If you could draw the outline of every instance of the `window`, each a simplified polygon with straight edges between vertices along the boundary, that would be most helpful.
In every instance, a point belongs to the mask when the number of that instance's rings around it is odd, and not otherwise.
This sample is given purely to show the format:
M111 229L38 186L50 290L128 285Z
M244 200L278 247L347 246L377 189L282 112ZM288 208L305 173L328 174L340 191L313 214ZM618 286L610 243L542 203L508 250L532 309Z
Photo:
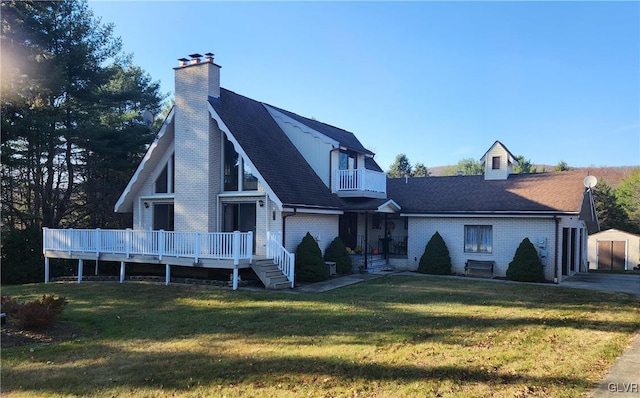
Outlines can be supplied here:
M256 190L258 189L258 182L257 178L252 173L251 167L243 161L243 178L244 176L242 188L243 191Z
M380 214L376 213L375 213L373 214L372 215L372 229L381 229L381 219Z
M465 225L465 239L464 252L471 253L492 253L492 226L480 225Z
M253 174L250 166L243 161L243 160L235 150L233 143L224 136L224 191L253 191L258 189L258 180Z
M238 178L239 158L238 154L235 150L232 142L225 137L224 138L224 191L238 191Z
M165 166L155 182L155 193L168 193L168 168L169 167Z
M174 231L174 205L169 203L155 203L153 206L153 229L157 230Z
M352 170L357 169L357 153L350 151L343 151L341 150L339 154L339 170Z
M175 172L174 163L174 155L172 155L160 174L155 181L154 192L157 193L173 193L174 191Z
M494 156L492 159L492 169L495 170L499 170L501 165L501 157L499 156Z

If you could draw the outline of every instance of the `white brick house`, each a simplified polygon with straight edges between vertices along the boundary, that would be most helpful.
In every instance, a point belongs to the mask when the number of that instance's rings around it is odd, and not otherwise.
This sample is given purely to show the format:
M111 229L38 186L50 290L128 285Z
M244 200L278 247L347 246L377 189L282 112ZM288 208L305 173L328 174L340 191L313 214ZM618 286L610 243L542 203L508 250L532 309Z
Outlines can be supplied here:
M293 252L307 231L316 238L322 251L338 235L348 247L385 256L388 263L398 269L414 270L428 240L438 230L450 249L454 273L464 273L464 263L470 259L495 261L493 276L502 276L524 236L535 243L544 262L546 279L559 280L584 268L586 261L586 229L595 226L589 190L584 189L580 173L511 174L515 157L497 140L481 159L485 165L485 176L433 177L388 180L374 159L374 153L364 148L353 133L243 96L220 87L220 66L214 63L212 53L182 58L175 70L176 102L144 158L115 206L116 212L133 212L133 231L165 231L169 237L153 246L154 255L132 254L131 236L115 238L122 247L114 251L126 252L126 261L150 262L166 265L169 281L169 267L175 265L235 269L251 266L255 259L274 257L272 244L279 243L285 252ZM45 230L45 257L85 258L87 250L76 251L60 243L69 237L60 236L50 244ZM117 259L116 253L101 253L108 240L88 230L84 241L99 259ZM240 231L243 250L219 249L220 242L230 245L232 231ZM196 243L180 241L183 232L196 233ZM364 256L365 267L370 256Z

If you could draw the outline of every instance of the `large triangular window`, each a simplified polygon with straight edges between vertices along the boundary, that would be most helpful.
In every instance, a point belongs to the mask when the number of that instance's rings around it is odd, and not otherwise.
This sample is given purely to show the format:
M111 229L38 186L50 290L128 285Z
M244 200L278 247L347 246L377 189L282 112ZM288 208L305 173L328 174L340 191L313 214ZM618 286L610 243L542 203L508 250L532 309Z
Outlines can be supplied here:
M258 180L253 174L253 172L249 164L243 161L242 157L236 152L232 142L230 142L225 135L223 145L224 151L223 155L224 159L224 191L254 191L258 189Z
M158 176L155 181L154 192L157 193L174 193L175 170L174 169L174 155L172 155Z

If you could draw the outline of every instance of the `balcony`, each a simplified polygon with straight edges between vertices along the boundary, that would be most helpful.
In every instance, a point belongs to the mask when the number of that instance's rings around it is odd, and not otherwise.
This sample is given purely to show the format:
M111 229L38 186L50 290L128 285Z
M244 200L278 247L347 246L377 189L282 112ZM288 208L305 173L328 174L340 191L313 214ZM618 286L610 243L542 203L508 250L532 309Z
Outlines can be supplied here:
M341 197L354 197L377 198L386 198L386 177L385 173L364 169L353 169L349 170L336 170L335 188L334 193Z

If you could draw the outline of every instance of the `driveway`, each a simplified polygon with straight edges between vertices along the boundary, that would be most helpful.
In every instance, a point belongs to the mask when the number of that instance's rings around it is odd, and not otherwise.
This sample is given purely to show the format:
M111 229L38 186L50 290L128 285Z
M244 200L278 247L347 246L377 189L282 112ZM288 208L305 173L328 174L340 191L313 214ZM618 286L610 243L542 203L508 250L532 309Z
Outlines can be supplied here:
M565 287L571 287L596 290L601 291L627 293L640 296L640 274L615 274L593 273L579 273L571 277L562 281L558 286Z

